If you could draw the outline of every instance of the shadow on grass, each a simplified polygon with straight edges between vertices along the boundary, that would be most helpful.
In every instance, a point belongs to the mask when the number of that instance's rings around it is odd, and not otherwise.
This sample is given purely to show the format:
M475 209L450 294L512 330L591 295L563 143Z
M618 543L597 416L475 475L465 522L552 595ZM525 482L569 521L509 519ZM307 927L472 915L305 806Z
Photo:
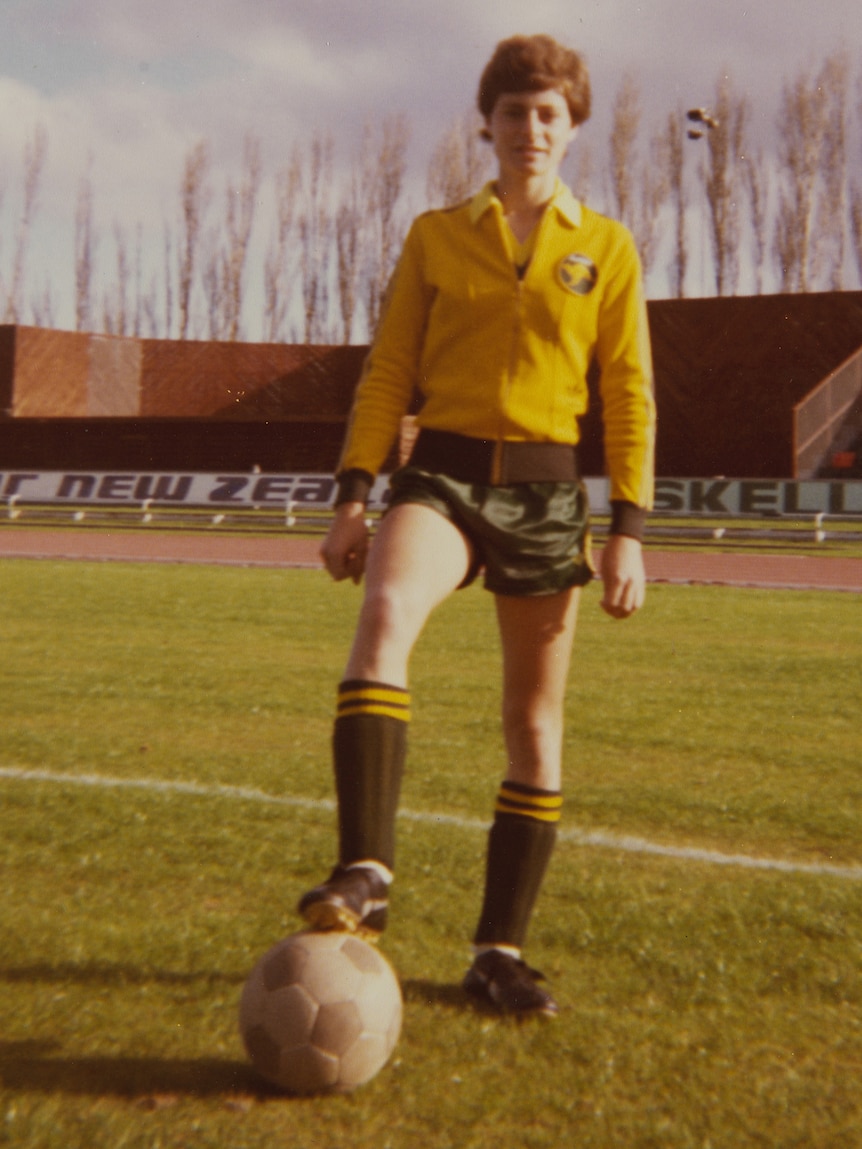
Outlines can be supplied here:
M105 987L117 987L156 984L175 986L207 984L242 985L247 975L243 973L230 974L210 971L183 972L166 970L148 970L129 966L100 963L77 964L69 963L35 963L28 966L0 968L0 982L34 984L98 985ZM400 984L405 1002L442 1007L463 1012L475 1012L478 1004L457 984L437 982L428 979L414 978L405 980ZM0 1041L0 1058L3 1046Z
M426 979L405 979L402 983L402 992L405 1002L444 1007L461 1012L476 1012L476 1004L458 984L436 982Z
M219 1097L240 1094L261 1100L284 1095L269 1087L248 1064L228 1060L204 1059L173 1060L150 1057L57 1057L58 1046L50 1042L21 1041L17 1042L0 1042L0 1084L9 1089L77 1095L111 1096L133 1100Z
M425 979L405 979L402 983L402 993L406 1003L415 1003L433 1007L438 1007L467 1014L471 1014L503 1024L518 1025L537 1020L534 1014L501 1013L500 1009L491 1003L469 996L463 988L457 984L435 982Z
M239 985L245 980L245 974L231 974L209 971L184 972L142 968L119 964L97 963L76 964L72 963L35 963L30 965L0 969L0 982L15 983L31 983L114 986L157 984L181 986L201 983Z
M67 963L53 964L34 963L28 966L0 969L0 982L29 984L33 983L112 986L158 984L179 986L201 984L243 985L247 975L243 973L230 974L208 971L184 972L165 970L148 970L129 966L98 963L80 964ZM415 978L402 981L402 991L405 1001L465 1011L475 1009L475 1004L457 984L435 982L428 979Z
M183 1059L123 1056L64 1056L58 1041L0 1041L0 1087L21 1091L128 1099L147 1107L158 1108L185 1098L242 1097L259 1102L289 1096L267 1084L247 1062L211 1058ZM205 981L241 982L242 978L224 975L151 972L112 966L34 966L0 970L0 981L132 984L154 981L177 984ZM422 979L406 979L401 988L406 1002L440 1007L461 1012L476 1012L477 1007L460 986Z

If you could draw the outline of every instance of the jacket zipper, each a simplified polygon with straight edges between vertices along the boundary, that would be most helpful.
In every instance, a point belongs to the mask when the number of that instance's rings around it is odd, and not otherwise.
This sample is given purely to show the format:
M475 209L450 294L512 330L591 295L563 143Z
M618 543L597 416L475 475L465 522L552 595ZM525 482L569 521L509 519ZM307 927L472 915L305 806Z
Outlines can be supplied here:
M507 378L501 397L501 406L497 437L492 458L491 484L500 484L503 480L503 458L505 441L503 431L505 416L505 406L512 389L521 340L523 325L523 284L516 271L516 289L514 306L515 310Z

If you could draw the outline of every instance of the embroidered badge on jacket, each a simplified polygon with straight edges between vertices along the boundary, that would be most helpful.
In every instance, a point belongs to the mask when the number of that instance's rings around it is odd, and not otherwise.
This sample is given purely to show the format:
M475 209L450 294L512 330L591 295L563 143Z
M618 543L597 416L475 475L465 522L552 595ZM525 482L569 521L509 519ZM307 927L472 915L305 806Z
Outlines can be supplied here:
M558 280L563 287L570 292L577 295L588 295L596 285L598 278L598 269L589 257L578 253L573 253L564 257L558 266L557 271Z

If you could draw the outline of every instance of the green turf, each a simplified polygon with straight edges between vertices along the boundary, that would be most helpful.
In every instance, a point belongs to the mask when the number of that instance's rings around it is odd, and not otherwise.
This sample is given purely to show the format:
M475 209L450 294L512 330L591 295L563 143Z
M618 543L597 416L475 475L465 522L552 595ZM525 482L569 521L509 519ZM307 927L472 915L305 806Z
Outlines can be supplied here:
M862 1146L862 884L849 868L862 865L862 773L859 766L860 604L856 595L653 586L644 613L624 625L604 618L593 589L584 602L569 701L565 827L605 833L604 845L560 844L532 932L528 957L549 975L564 1011L555 1024L521 1026L475 1013L458 990L477 906L484 832L500 770L496 639L488 596L476 589L457 595L434 618L414 657L411 768L405 785L402 830L393 924L383 947L402 977L406 1002L404 1031L393 1061L370 1085L348 1097L296 1101L262 1088L245 1062L236 1029L236 1006L244 977L260 952L297 925L291 904L331 861L333 814L290 799L331 799L327 748L334 692L359 599L356 588L330 585L320 572L6 561L1 564L0 768L48 772L50 779L0 777L2 898L0 912L0 1143L32 1149L179 1149L186 1146L465 1149L489 1146L717 1149ZM797 864L799 871L762 870L612 848L613 835ZM119 782L196 782L199 792L72 784L86 774ZM812 863L837 866L836 874L804 871ZM244 798L218 786L254 790Z

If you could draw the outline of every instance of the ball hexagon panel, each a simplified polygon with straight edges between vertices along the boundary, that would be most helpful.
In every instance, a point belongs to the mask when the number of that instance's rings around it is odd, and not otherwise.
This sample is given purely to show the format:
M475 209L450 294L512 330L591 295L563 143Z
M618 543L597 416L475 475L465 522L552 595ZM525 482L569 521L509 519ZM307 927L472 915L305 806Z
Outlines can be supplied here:
M311 1094L331 1090L339 1084L340 1059L308 1045L301 1048L281 1053L279 1075L275 1082L292 1092L300 1094Z
M344 1055L356 1042L363 1033L363 1023L356 1001L343 1001L320 1006L310 1037L311 1044L317 1048L340 1057Z
M287 943L291 940L286 938L285 941L274 947L264 958L261 964L261 971L264 985L267 991L271 992L285 986L293 984L301 980L303 970L310 958L307 948Z
M304 971L302 984L307 993L320 1005L353 1000L358 994L363 981L363 974L352 962L346 961L339 951L316 953L308 963Z
M281 1046L271 1036L263 1026L258 1024L245 1029L242 1034L243 1039L246 1049L253 1064L259 1073L269 1081L277 1083L280 1077L281 1069Z
M263 1025L270 1034L281 1043L282 1049L287 1049L304 1045L309 1041L318 1016L320 1007L302 985L291 985L268 995L262 1003Z
M362 993L355 999L365 1029L385 1032L389 1026L393 1010L396 1009L400 1020L401 1008L400 992L391 971L387 967L377 974L367 976L363 984Z
M392 1050L384 1035L364 1032L342 1057L340 1064L340 1081L345 1088L354 1088L371 1080L386 1062Z
M387 964L378 951L355 937L348 936L344 938L340 951L353 962L362 973L378 974L389 969Z

